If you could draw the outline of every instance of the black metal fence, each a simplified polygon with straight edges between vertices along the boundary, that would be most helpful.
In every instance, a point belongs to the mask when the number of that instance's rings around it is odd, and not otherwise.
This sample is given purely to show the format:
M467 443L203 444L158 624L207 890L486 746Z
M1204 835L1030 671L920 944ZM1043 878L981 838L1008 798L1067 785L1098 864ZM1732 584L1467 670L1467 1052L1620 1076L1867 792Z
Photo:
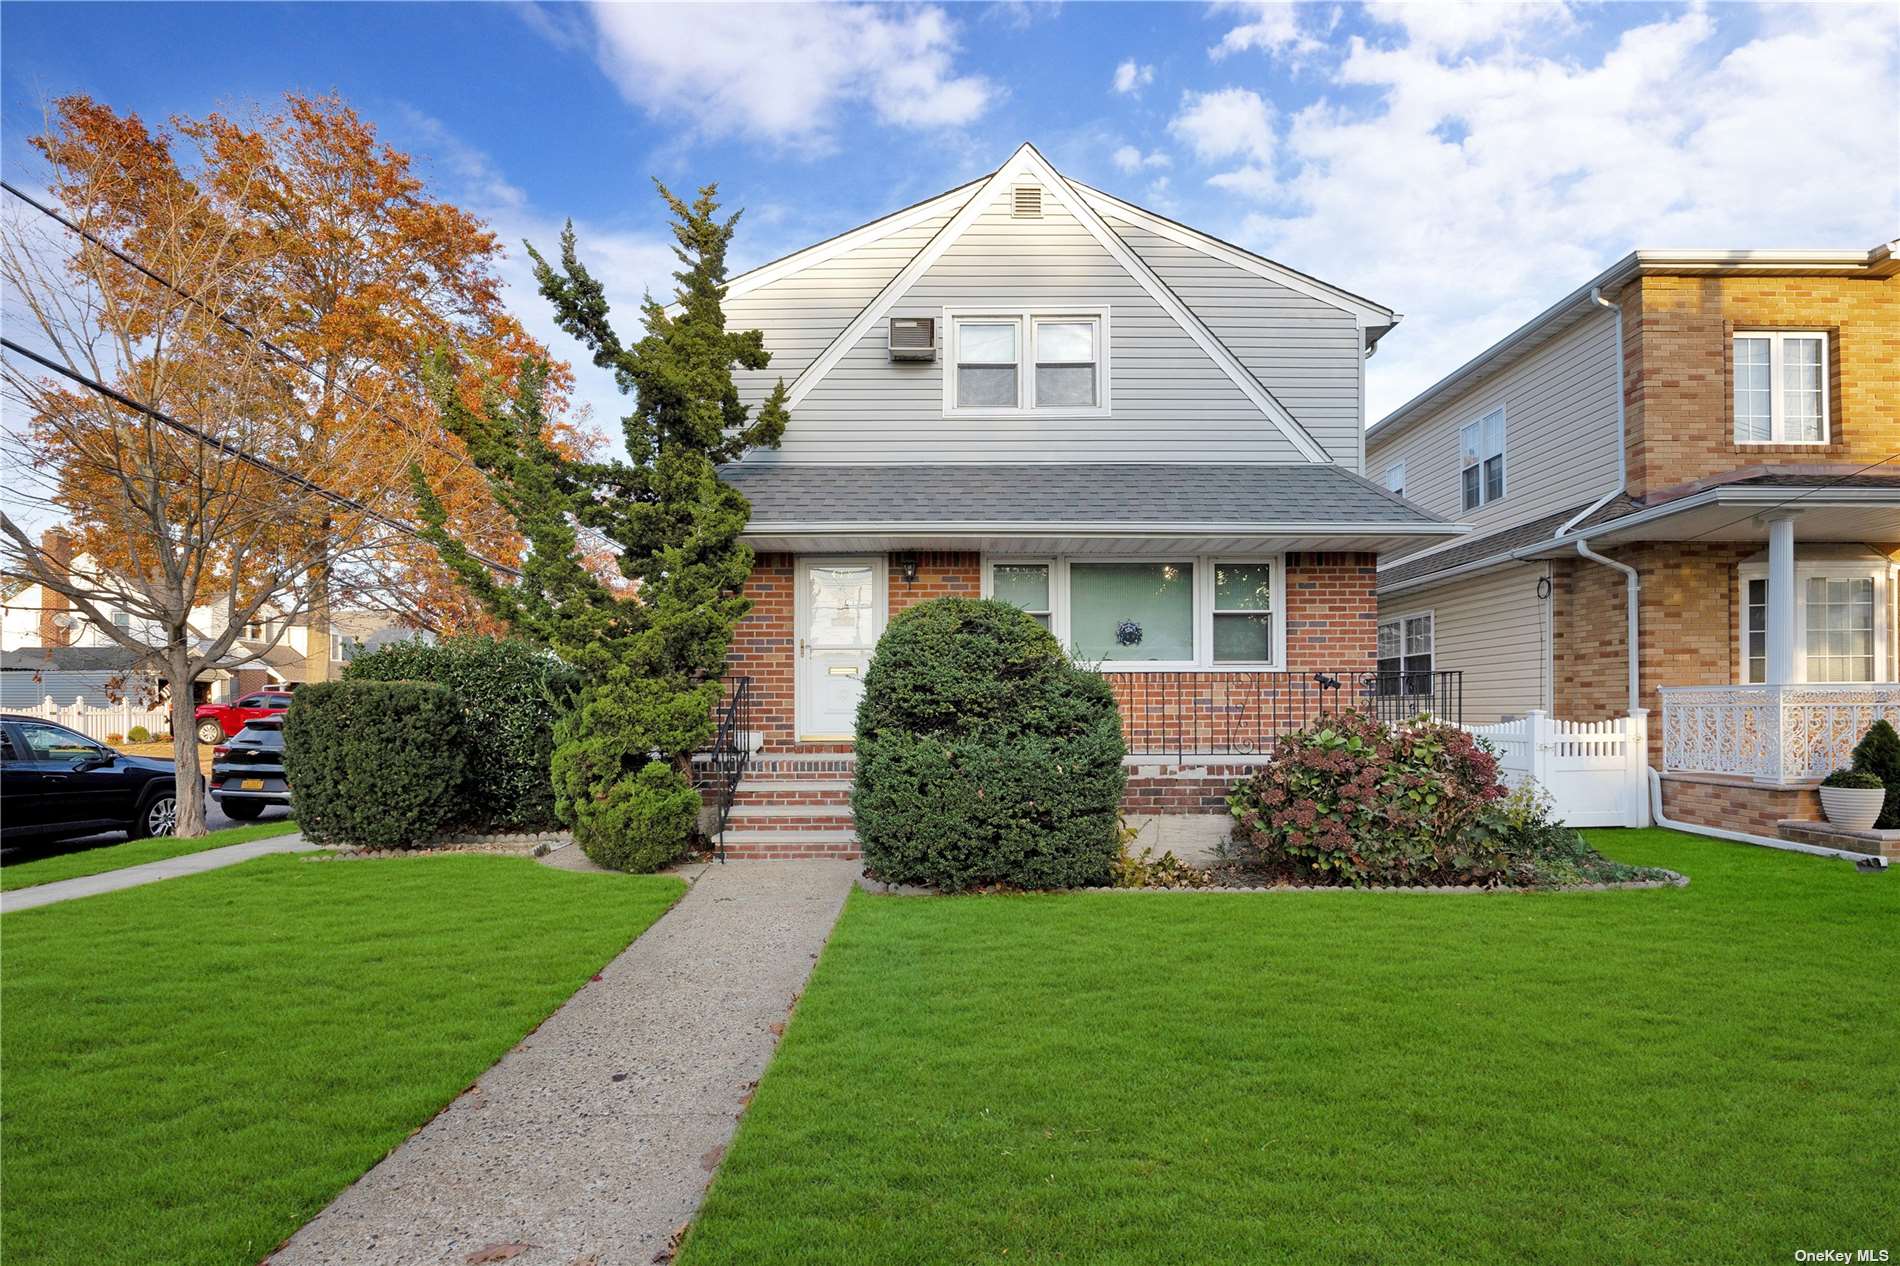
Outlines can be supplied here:
M1131 756L1175 756L1266 755L1279 735L1304 727L1328 713L1355 710L1368 712L1391 724L1425 716L1454 723L1462 721L1462 672L1381 672L1363 669L1307 672L1273 671L1221 673L1189 671L1107 673L1122 712L1124 736Z

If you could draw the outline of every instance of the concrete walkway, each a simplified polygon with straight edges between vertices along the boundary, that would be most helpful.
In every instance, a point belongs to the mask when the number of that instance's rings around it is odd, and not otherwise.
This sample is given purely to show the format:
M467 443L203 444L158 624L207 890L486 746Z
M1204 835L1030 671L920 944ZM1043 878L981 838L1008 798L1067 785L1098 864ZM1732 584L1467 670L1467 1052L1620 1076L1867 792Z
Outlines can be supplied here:
M694 884L683 900L449 1107L357 1182L267 1261L275 1266L461 1266L473 1260L507 1260L511 1266L647 1266L694 1212L774 1045L862 865L854 862L795 861L714 863L687 874Z
M226 867L269 854L314 851L319 846L305 842L295 831L280 836L245 842L109 871L0 893L0 914L66 901Z

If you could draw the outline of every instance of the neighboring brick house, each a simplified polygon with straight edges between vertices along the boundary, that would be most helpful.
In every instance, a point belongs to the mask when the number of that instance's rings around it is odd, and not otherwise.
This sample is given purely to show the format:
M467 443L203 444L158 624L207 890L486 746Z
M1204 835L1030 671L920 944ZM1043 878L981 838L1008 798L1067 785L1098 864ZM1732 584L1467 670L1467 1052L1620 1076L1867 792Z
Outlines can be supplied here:
M743 398L755 402L782 376L793 408L783 443L723 471L751 500L752 610L735 633L729 679L745 691L743 734L755 750L723 842L733 856L855 855L848 802L855 709L874 646L889 617L939 595L1002 597L1030 611L1082 660L1099 664L1117 690L1130 747L1129 813L1220 829L1227 786L1286 729L1320 710L1365 697L1405 711L1440 703L1432 677L1375 677L1377 557L1467 532L1384 491L1363 477L1363 357L1398 320L1390 310L1063 177L1027 144L991 175L732 279L724 308L731 327L764 330L771 368L737 376Z
M1484 723L1539 707L1569 721L1595 721L1644 707L1668 816L1768 836L1780 819L1816 816L1815 786L1875 716L1900 717L1900 365L1900 242L1861 252L1637 252L1623 259L1381 421L1368 435L1368 471L1424 508L1474 525L1474 536L1381 564L1381 655L1464 672L1466 719ZM1637 657L1630 657L1632 593Z

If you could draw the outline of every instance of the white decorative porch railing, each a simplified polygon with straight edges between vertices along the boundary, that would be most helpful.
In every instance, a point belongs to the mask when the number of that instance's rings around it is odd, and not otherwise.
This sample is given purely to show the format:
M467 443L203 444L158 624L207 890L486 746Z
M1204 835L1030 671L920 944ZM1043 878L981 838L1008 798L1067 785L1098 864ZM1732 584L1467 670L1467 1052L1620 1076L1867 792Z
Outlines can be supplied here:
M1900 683L1693 686L1662 687L1663 771L1739 775L1766 782L1787 783L1819 778L1851 763L1851 751L1872 724L1883 718L1900 726Z

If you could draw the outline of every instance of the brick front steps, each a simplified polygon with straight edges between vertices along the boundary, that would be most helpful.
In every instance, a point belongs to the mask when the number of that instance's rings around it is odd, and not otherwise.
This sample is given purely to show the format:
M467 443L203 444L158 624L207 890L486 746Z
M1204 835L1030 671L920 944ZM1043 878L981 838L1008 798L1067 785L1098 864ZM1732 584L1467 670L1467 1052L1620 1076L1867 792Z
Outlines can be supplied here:
M849 754L826 753L811 756L773 755L755 757L738 791L722 841L729 859L858 859L860 854L850 807L853 759Z
M1788 819L1777 822L1777 835L1785 840L1886 858L1891 861L1900 861L1900 830L1877 830L1855 831L1820 820Z

